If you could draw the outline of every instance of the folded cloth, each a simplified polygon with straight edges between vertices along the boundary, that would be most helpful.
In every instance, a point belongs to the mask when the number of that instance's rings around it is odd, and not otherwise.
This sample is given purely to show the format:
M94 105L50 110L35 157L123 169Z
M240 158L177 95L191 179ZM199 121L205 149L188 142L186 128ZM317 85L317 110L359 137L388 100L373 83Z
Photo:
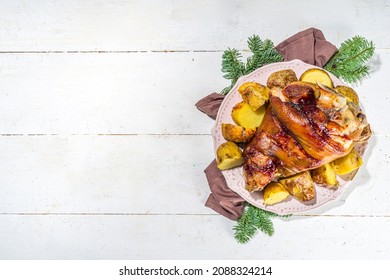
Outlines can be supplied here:
M283 55L285 61L289 61L295 59L299 59L307 63L321 67L323 67L333 55L337 52L337 48L332 44L330 42L326 41L322 31L314 28L310 28L294 35L285 40L275 47L278 52Z
M284 56L284 60L287 61L294 59L299 59L307 63L323 67L330 58L337 52L337 48L329 42L325 40L323 33L319 30L314 28L310 28L292 36L275 47ZM217 167L215 159L204 171L210 187L211 193L205 205L220 214L230 219L235 220L241 216L244 210L244 199L228 187L225 179L222 173ZM219 108L223 100L224 96L217 93L213 93L198 101L195 105L198 109L214 119L216 118Z
M205 169L205 173L210 187L211 193L205 204L208 207L212 209L222 215L232 220L237 220L241 216L244 209L244 200L236 193L229 188L223 175L217 166L216 160L213 160L209 166Z
M210 117L214 119L216 119L217 114L220 106L225 96L218 93L213 93L198 101L195 105L198 109L206 114Z

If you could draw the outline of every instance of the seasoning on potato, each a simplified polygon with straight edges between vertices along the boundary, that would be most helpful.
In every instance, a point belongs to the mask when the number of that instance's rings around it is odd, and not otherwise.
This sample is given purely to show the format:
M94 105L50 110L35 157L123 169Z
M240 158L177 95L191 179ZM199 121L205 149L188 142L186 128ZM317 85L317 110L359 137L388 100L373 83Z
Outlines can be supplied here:
M221 170L231 169L232 168L237 167L243 164L244 160L241 149L233 142L225 142L218 147L217 152L217 157L216 159L217 163L217 167Z

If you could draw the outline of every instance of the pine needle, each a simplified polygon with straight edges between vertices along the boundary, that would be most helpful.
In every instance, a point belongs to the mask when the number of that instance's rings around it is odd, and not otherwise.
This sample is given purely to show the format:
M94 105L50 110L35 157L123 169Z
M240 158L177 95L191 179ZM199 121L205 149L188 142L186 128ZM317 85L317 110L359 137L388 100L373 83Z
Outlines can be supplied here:
M245 71L245 75L265 65L271 63L283 61L283 57L274 49L274 45L272 41L267 39L262 41L258 35L254 35L248 38L248 46L253 55L247 59Z
M230 48L224 52L222 56L222 67L221 71L224 73L223 78L231 80L231 85L228 87L222 90L221 94L227 94L234 85L238 79L240 77L244 74L245 70L245 66L241 60L242 55L241 54L237 49L230 49Z
M229 49L224 52L222 56L222 66L221 70L224 74L223 77L231 81L231 85L225 88L220 93L224 95L227 94L237 81L239 77L240 77L253 71L266 64L282 61L283 57L274 49L274 45L272 41L267 39L267 40L262 41L258 35L254 35L249 37L247 42L249 48L252 53L252 56L248 57L246 63L243 63L241 59L242 57L241 53L236 49Z
M360 81L365 78L369 73L370 69L366 62L374 55L375 47L373 42L369 41L365 38L360 36L354 36L354 37L343 42L340 47L338 51L330 60L324 67L324 68L338 77L341 78L347 82L352 83Z
M274 232L274 228L273 223L271 219L273 217L288 217L292 215L281 216L274 213L263 210L256 207L246 202L245 210L243 214L239 219L233 229L235 231L234 235L236 239L239 243L247 243L257 234L258 230L262 231L269 236L272 236Z

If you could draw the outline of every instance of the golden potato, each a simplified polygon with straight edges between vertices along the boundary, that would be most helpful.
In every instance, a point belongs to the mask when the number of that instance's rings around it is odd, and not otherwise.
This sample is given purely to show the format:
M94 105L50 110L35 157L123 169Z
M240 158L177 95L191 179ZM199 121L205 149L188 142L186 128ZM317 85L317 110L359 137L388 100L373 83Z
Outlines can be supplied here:
M269 99L269 88L258 83L252 82L246 82L240 86L238 90L242 97L244 101L248 104L250 108L254 111L258 110Z
M314 184L309 171L305 171L305 172L300 173L287 178L280 179L279 181L285 188L289 193L291 195L301 201L304 202L312 200L315 196L315 189Z
M357 93L356 92L356 91L349 87L345 86L338 85L340 86L336 86L335 89L336 91L345 97L346 97L349 102L352 102L358 105L359 103L359 98Z
M283 88L291 83L291 82L298 81L298 80L295 73L292 69L286 69L288 70L283 70L277 71L271 74L267 80L267 87L271 88L274 87L278 87Z
M225 142L218 147L217 152L217 156L216 160L217 162L217 166L220 170L224 170L233 168L242 165L244 161L241 149L233 142Z
M364 142L368 140L372 135L372 132L369 124L367 124L364 128L359 137L356 141L357 142Z
M316 169L312 170L312 178L314 182L322 186L327 188L334 189L340 184L337 180L336 173L333 167L330 163L327 163L323 165Z
M332 162L333 167L337 175L344 175L349 173L357 169L363 164L363 160L362 159L354 148L353 148L350 153L345 156L338 159Z
M308 82L316 84L319 82L331 88L333 88L333 84L332 80L329 75L326 71L318 68L311 68L307 70L300 76L300 81Z
M255 135L256 129L252 128L245 128L241 126L230 124L222 123L221 128L223 137L228 141L230 141L238 143L244 143L250 141L253 137Z
M233 107L231 115L233 120L236 124L245 128L255 128L259 126L265 114L266 110L265 106L260 107L258 110L254 111L250 108L248 104L244 102L240 102Z
M289 197L289 193L282 184L275 182L270 182L264 189L263 195L264 203L264 204L269 205L273 205L275 204L283 201Z

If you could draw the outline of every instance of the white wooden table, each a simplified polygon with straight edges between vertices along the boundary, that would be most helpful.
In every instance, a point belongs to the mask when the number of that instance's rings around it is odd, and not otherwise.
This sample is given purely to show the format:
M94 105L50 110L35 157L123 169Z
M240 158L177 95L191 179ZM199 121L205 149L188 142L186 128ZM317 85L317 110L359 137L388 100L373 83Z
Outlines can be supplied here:
M390 115L389 111L390 37L390 1L382 1L222 1L11 1L0 0L0 259L13 259L256 259L381 259L390 257ZM209 93L220 90L229 83L221 77L220 67L222 51L229 47L245 49L247 38L253 34L279 42L291 35L310 27L320 28L328 40L337 45L358 33L374 41L377 47L372 76L356 87L374 132L363 166L353 184L341 199L324 208L305 214L295 216L288 221L275 219L276 234L271 238L261 234L247 245L239 245L233 237L233 223L203 206L210 192L203 171L213 158L211 128L214 122L196 109L193 103Z

